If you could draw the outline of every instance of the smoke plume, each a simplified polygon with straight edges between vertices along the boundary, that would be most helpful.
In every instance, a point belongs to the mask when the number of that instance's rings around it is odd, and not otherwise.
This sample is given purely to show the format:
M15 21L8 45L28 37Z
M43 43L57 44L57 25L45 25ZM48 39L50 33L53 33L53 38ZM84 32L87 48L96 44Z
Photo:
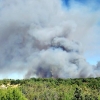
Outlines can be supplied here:
M97 36L92 31L98 28L95 25L99 17L97 13L98 12L89 13L90 10L86 7L81 6L81 8L79 9L72 9L68 10L68 9L63 7L63 2L60 0L6 0L1 0L0 3L0 57L0 75L9 75L12 73L22 74L23 78L38 77L47 78L45 77L65 78L69 78L90 77L96 77L100 76L99 72L100 70L100 62L96 65L95 66L91 65L85 60L83 51L84 51L88 50L89 43L93 43L97 40ZM73 3L72 1L73 8L74 7L75 7ZM89 38L91 38L90 42Z

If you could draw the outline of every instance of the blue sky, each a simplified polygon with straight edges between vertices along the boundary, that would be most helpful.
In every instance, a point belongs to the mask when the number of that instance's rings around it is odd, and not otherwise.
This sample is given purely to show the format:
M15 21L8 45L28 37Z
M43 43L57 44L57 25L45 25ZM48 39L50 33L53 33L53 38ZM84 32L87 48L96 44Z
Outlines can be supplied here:
M63 2L63 4L64 8L68 8L67 11L69 10L70 12L70 9L75 9L77 8L73 7L73 3L74 1L74 6L78 4L79 5L85 8L86 6L88 8L91 13L96 13L98 16L100 13L99 14L100 10L100 0L62 0ZM95 43L96 44L91 43L93 42L90 43L93 44L92 46L94 47L91 48L93 49L88 49L88 50L84 52L84 55L88 63L89 62L91 64L95 64L93 65L97 64L98 61L100 61L100 51L99 53L100 45L100 39L99 41L100 35L99 37L100 33L100 28L99 30L100 26L100 17L99 17L97 22L95 24L96 27L97 25L98 29L97 28L98 32L94 32L95 35L96 33L98 38L97 41L94 37ZM95 48L94 46L93 45L95 45Z
M86 6L90 6L92 4L91 8L92 10L96 10L100 9L100 0L62 0L64 5L69 8L70 8L71 4L71 2L75 1L73 2L78 3L81 5Z
M100 0L61 0L67 5L69 5L70 2L73 1L86 5L88 3L95 2L96 4L100 4Z

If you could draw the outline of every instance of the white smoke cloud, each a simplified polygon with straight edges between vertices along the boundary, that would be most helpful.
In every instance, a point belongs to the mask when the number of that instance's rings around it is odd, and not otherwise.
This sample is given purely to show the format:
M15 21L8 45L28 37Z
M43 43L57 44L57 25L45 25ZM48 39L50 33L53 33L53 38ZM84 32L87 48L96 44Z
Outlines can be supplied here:
M86 61L83 55L83 49L86 49L85 50L89 49L88 46L91 42L93 43L97 42L97 35L95 35L95 29L99 29L96 25L97 22L100 17L98 14L98 11L94 12L88 12L90 11L87 7L76 5L80 7L80 9L76 7L72 1L70 10L66 10L62 5L62 1L60 0L8 0L1 0L0 3L0 57L0 74L5 77L5 75L9 75L13 73L17 73L19 74L21 73L25 78L36 77L47 77L66 78L87 77L93 77L100 76L99 71L98 73L100 63L96 66L93 66L86 62ZM82 47L81 43L83 44L83 48ZM91 40L88 39L91 38Z

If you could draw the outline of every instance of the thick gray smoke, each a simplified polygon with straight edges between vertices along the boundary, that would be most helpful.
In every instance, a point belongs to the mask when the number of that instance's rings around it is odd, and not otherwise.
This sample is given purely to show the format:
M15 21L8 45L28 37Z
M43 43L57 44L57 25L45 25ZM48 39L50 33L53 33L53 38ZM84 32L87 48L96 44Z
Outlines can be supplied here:
M22 74L23 78L38 77L49 77L62 78L66 78L93 77L100 76L99 72L100 68L100 62L95 66L90 65L85 59L83 55L83 47L85 46L82 47L81 43L77 42L78 39L76 37L82 36L83 30L82 29L82 32L79 30L83 28L82 24L82 23L87 25L83 27L85 34L94 24L97 20L92 20L93 17L93 19L99 16L93 15L94 16L90 18L91 14L86 19L86 23L84 22L85 18L81 23L80 20L77 23L71 16L70 12L67 13L66 9L63 8L61 0L8 0L1 0L0 3L0 56L0 75L4 76L4 74L8 75L13 73ZM81 19L82 14L80 14L76 17ZM90 24L90 19L92 22ZM77 33L75 32L79 33L81 34L75 34ZM74 11L73 14L75 13Z

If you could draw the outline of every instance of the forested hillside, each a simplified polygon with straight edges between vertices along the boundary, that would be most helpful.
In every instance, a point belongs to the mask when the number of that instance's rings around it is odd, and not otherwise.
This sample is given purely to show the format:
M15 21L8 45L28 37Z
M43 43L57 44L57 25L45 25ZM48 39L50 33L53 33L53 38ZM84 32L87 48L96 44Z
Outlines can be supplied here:
M36 78L32 78L30 79L16 80L8 79L0 80L0 100L100 100L100 78L89 78L71 79L59 79L49 78L45 79L41 78L34 79Z

